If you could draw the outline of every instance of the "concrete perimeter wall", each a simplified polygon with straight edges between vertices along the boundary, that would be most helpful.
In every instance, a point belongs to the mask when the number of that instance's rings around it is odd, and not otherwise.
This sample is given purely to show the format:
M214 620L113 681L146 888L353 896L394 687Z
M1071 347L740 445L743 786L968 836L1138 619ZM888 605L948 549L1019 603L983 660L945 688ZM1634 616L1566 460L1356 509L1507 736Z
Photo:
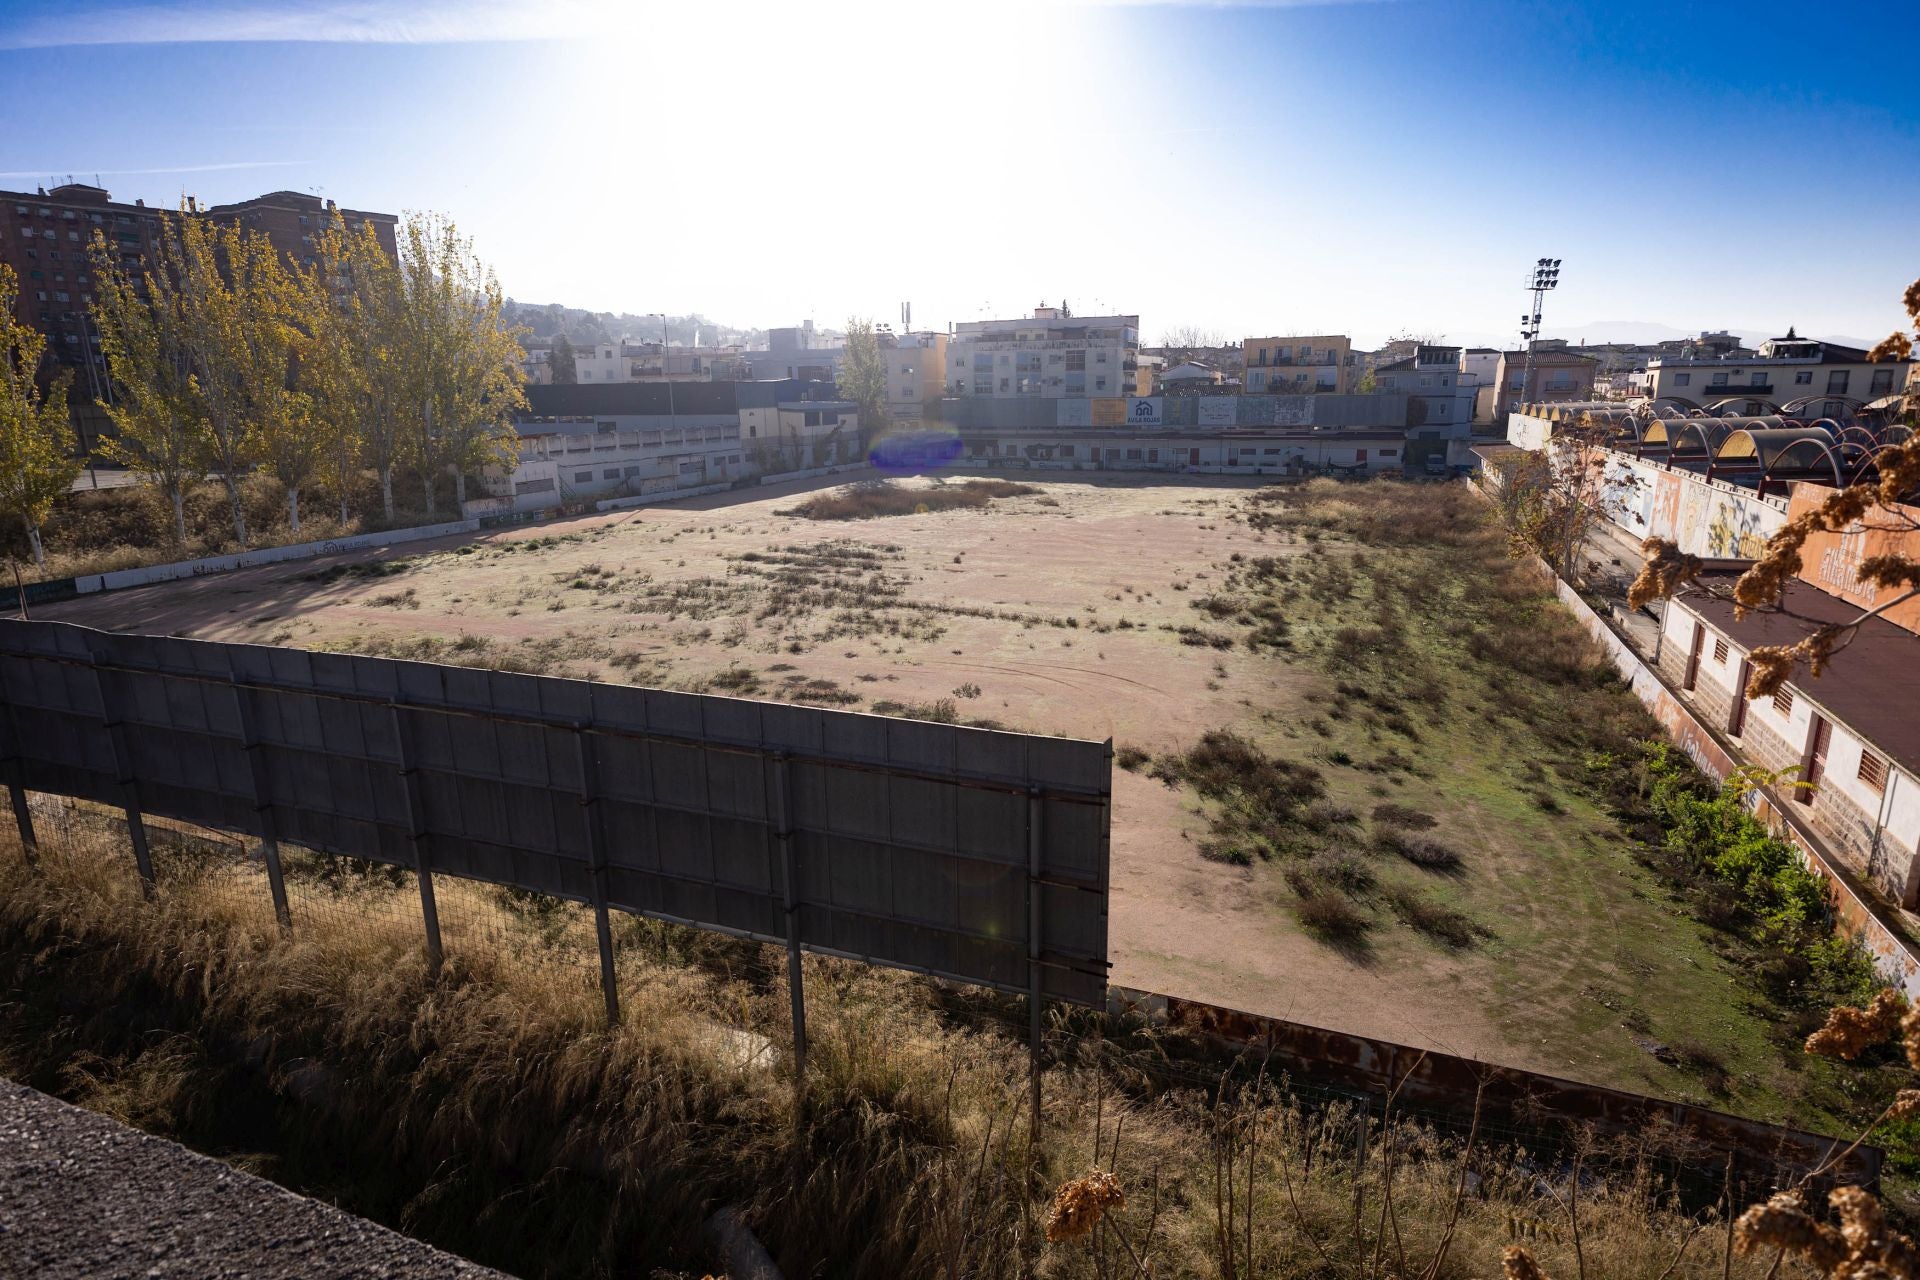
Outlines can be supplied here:
M1109 986L1109 1012L1177 1029L1216 1043L1270 1054L1269 1075L1285 1075L1354 1093L1358 1099L1382 1099L1394 1093L1396 1108L1413 1113L1439 1111L1458 1117L1480 1109L1487 1118L1561 1134L1583 1123L1607 1133L1635 1135L1717 1174L1727 1154L1738 1155L1737 1177L1750 1184L1784 1185L1845 1147L1843 1141L1706 1108L1284 1020L1149 992ZM1840 1182L1869 1181L1878 1176L1883 1153L1864 1145L1828 1173Z
M299 559L320 557L477 531L482 525L479 519L473 518L439 524L369 533L322 541L263 548L232 554L30 584L25 587L28 605L68 599L81 595L136 587ZM0 610L18 609L18 594L10 584L0 591Z

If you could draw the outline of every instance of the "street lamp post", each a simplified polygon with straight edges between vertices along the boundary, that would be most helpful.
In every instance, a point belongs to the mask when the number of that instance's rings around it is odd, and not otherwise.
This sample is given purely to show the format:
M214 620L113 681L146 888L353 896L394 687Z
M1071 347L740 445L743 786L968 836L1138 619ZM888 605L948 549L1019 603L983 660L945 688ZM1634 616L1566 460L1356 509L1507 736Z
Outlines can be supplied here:
M1538 258L1530 284L1532 303L1530 313L1523 315L1521 334L1527 345L1522 384L1522 404L1532 392L1531 375L1533 360L1541 325L1543 295L1557 286L1561 259Z

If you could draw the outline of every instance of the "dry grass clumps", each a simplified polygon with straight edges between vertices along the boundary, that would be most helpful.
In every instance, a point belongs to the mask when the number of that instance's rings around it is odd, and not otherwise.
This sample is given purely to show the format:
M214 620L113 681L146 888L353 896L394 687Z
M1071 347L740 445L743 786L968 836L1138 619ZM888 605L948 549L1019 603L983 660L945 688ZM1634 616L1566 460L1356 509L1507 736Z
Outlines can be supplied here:
M957 509L985 509L994 499L1040 494L1045 491L1036 486L996 479L984 480L977 479L954 483L937 483L928 487L909 487L889 481L865 482L814 496L794 507L775 513L817 520L853 520L928 513Z
M1379 846L1415 865L1431 871L1444 872L1458 871L1464 863L1461 854L1451 846L1436 838L1394 826L1376 827L1374 839Z
M417 895L406 872L288 852L295 927L279 931L258 866L215 848L157 848L160 893L143 900L125 847L104 828L65 844L46 820L37 872L0 836L0 1070L206 1150L256 1152L277 1179L469 1256L526 1276L697 1274L713 1269L698 1230L716 1205L734 1205L790 1275L1119 1277L1416 1275L1452 1280L1493 1273L1516 1220L1551 1215L1560 1172L1378 1111L1307 1105L1241 1067L1161 1080L1153 1066L1200 1051L1174 1033L1055 1034L1039 1147L1028 1147L1024 1046L949 987L849 963L808 958L810 1068L805 1100L796 1106L788 1060L784 965L758 945L616 915L623 1025L608 1030L597 987L591 914L576 905L438 877L446 962L436 975L422 956ZM1597 1274L1719 1278L1722 1260L1707 1248L1674 1258L1695 1231L1631 1143L1615 1178L1578 1173L1580 1241ZM1765 1266L1735 1257L1731 1274L1758 1278ZM1546 1264L1572 1267L1564 1247Z

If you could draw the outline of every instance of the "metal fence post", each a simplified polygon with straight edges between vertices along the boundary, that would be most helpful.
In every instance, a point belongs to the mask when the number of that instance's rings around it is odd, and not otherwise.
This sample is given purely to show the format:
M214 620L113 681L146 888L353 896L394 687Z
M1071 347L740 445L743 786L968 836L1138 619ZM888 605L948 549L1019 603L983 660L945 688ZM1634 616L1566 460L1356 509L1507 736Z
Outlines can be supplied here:
M780 856L782 871L788 975L789 979L796 1095L804 1099L807 1044L796 864L793 847L792 810L788 754L783 751L771 756L772 776L771 815L775 823L774 833Z
M117 780L122 789L124 811L131 843L144 894L150 898L155 892L156 878L138 796L138 787L116 702L109 697L103 668L97 655L89 654L97 698L101 705L102 725L108 732L113 753Z
M271 787L264 759L255 735L250 692L234 672L229 673L242 745L249 764L253 802L276 919L284 932L291 932L291 917L271 803Z
M24 861L31 868L38 865L38 842L24 781L24 770L21 761L19 737L11 701L0 701L0 731L4 731L6 747L5 763L12 806L21 841Z
M615 959L608 904L608 872L602 823L597 791L597 755L590 742L586 723L574 728L580 778L580 802L587 831L590 871L590 882L601 968L601 979L610 1027L619 1025L620 1015Z
M1028 871L1027 878L1030 1075L1030 1143L1037 1148L1041 1134L1043 1031L1042 1025L1041 900L1043 865L1043 800L1039 786L1030 786L1028 790Z
M398 773L404 789L409 818L408 830L419 888L430 970L437 973L443 963L444 953L431 872L427 855L428 835L425 826L423 803L419 794L402 704L396 699L389 706L398 757Z
M30 868L38 865L38 843L26 790L17 780L8 783L12 806L22 845L24 861ZM17 760L13 766L13 772L18 773Z

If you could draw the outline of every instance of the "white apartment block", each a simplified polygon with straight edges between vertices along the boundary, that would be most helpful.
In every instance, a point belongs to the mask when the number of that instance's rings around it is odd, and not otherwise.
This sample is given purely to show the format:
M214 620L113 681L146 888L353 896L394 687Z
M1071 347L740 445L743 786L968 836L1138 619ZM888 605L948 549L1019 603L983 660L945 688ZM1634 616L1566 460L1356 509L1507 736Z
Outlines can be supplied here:
M1135 315L1084 317L1066 315L1064 309L1042 306L1028 319L963 322L958 324L948 349L948 389L956 395L995 397L1118 397L1134 391L1139 344L1139 317Z
M748 366L738 348L673 347L662 350L658 343L608 342L575 352L576 380L581 384L672 381L677 382L700 382L717 380L746 380Z
M1865 350L1796 337L1790 329L1788 336L1763 342L1755 357L1707 355L1692 357L1654 356L1647 361L1645 372L1632 375L1633 392L1651 398L1675 397L1705 408L1732 399L1735 411L1752 414L1781 412L1800 419L1845 416L1852 405L1868 403L1900 391L1908 370L1899 362L1868 362Z

